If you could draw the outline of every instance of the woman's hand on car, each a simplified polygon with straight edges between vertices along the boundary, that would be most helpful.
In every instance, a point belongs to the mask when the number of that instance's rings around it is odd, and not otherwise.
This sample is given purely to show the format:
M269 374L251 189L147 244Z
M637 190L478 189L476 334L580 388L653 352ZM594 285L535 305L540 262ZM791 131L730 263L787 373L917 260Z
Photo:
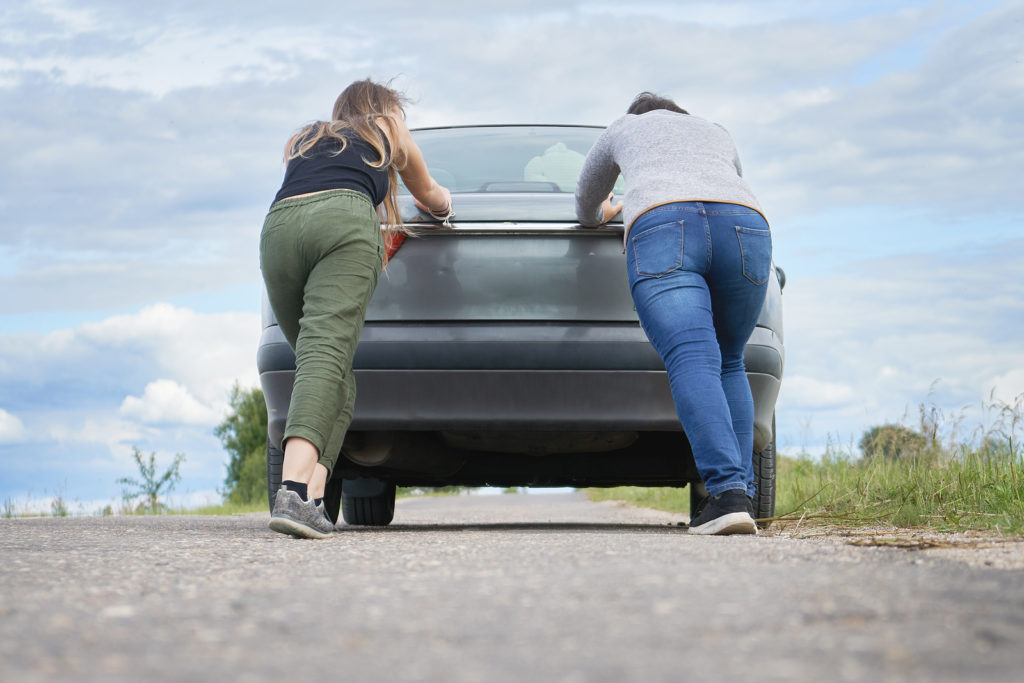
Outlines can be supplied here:
M616 216L623 209L623 203L621 200L617 203L613 205L614 194L610 193L607 198L603 201L601 205L603 217L602 223L606 223Z
M451 212L451 195L449 190L445 187L438 184L431 178L433 185L428 195L432 203L428 204L414 195L413 198L416 206L422 211L435 216L445 216Z

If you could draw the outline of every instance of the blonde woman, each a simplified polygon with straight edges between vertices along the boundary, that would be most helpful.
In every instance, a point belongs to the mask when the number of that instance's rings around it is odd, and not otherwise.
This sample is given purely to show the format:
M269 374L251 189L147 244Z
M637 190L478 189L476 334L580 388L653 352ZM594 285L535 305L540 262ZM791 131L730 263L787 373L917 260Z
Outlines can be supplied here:
M282 486L276 495L270 529L297 537L326 538L335 528L324 512L323 495L352 416L356 388L352 372L352 359L363 325L366 309L387 256L380 224L382 219L390 230L401 223L395 198L398 174L420 208L436 216L451 214L451 193L433 179L404 121L404 97L386 86L367 80L353 82L336 98L331 121L317 121L302 128L285 144L286 177L267 215L261 234L260 263L269 300L281 329L296 355L296 372L283 440Z

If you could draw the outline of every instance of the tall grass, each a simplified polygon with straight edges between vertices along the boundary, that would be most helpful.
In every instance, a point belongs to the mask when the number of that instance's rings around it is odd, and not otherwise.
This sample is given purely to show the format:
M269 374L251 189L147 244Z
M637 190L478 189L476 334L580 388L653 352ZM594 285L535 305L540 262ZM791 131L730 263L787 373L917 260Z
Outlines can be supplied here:
M612 500L621 501L641 507L646 507L673 512L688 513L690 496L689 488L659 487L636 487L623 486L607 488L591 488L586 490L587 496L593 501L605 501Z
M913 527L928 527L946 530L992 529L1015 534L1024 533L1024 490L1019 479L1024 463L1020 457L989 459L976 451L945 460L852 461L843 455L826 454L821 461L783 459L779 464L776 510L779 520L856 525L879 523Z
M184 508L173 509L169 510L169 514L184 515L227 515L246 514L256 512L268 512L268 504L266 500L261 500L253 502L242 503L227 501L219 504L186 509Z
M892 448L892 440L872 455L869 448L863 454L851 444L845 447L831 442L822 457L779 458L776 491L776 526L840 526L889 525L958 531L992 530L1007 534L1024 534L1024 393L1009 403L992 397L982 403L982 420L968 430L967 409L947 412L932 404L920 404L914 426L895 427L913 437L899 440L899 448ZM587 490L592 500L614 499L670 511L685 512L690 508L687 489L621 487Z
M906 450L886 456L860 457L852 449L829 444L821 460L780 458L775 509L780 520L851 525L878 523L949 530L985 529L1012 534L1024 534L1024 450L1020 433L1024 424L1024 393L1009 403L991 398L982 404L984 420L968 432L964 430L965 410L945 412L933 405L920 405L915 433L925 437Z

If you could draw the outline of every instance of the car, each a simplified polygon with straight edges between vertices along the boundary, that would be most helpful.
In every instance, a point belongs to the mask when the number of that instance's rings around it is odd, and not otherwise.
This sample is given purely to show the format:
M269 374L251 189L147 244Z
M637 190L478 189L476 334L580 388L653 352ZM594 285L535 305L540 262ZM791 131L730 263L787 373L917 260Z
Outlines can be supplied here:
M406 235L391 257L373 295L353 363L357 393L353 419L325 495L328 515L354 525L383 526L393 521L396 487L529 487L690 486L692 505L706 495L673 403L664 365L642 331L627 287L621 220L596 228L580 226L575 217L574 190L583 159L603 128L595 126L539 125L482 125L414 129L413 134L436 180L451 190L456 214L447 226L418 211L407 191L398 195ZM762 520L775 514L775 409L784 367L782 308L783 270L772 267L764 309L744 352L755 408L754 468L757 479L756 516ZM257 363L268 410L267 475L270 507L280 483L282 437L294 376L294 356L264 295Z

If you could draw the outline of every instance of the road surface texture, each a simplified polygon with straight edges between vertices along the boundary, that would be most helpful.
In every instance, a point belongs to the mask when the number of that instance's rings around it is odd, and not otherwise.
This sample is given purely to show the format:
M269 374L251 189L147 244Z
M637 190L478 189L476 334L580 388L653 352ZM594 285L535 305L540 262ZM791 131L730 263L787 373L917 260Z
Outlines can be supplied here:
M909 534L770 532L754 537L690 537L676 515L588 501L579 494L407 498L399 502L393 527L375 530L346 528L327 541L296 540L268 531L266 514L223 517L170 516L0 520L0 681L23 683L38 681L319 681L570 682L601 681L1021 681L1024 669L1024 542L948 537L938 542Z

